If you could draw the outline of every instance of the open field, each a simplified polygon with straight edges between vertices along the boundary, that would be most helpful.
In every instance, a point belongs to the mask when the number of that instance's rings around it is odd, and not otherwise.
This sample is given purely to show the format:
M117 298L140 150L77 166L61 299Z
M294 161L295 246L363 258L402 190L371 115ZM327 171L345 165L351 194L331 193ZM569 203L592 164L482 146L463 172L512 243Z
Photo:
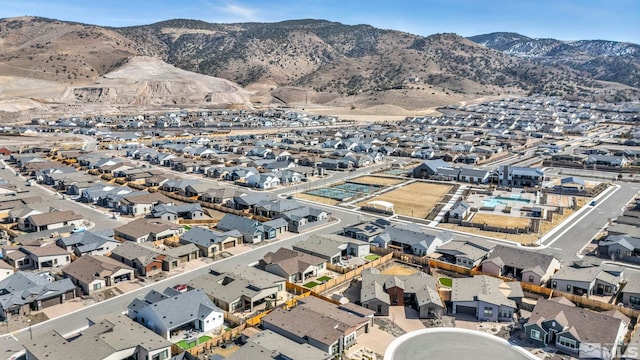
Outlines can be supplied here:
M395 275L411 275L417 273L418 271L417 269L401 265L394 265L387 268L385 270L381 271L382 274Z
M439 228L453 229L471 234L493 237L498 239L502 239L511 241L525 245L532 245L536 243L538 239L538 236L542 237L572 214L574 211L568 208L566 208L563 215L554 214L552 222L543 221L541 225L540 234L533 233L529 234L509 234L497 232L485 231L475 228L465 227L454 224L438 224ZM580 208L586 204L588 199L583 197L577 197L577 208Z
M335 205L339 203L339 201L325 197L312 195L303 193L297 193L299 194L295 194L295 198L305 200L311 201L323 204L330 205Z
M452 186L447 185L420 182L416 182L377 196L366 201L356 204L362 207L367 202L375 200L382 201L386 201L394 204L395 213L400 215L411 216L418 218L425 218L430 212L442 199L444 195L448 193Z
M405 181L405 180L386 177L370 176L363 176L351 180L356 183L376 185L389 186L396 185L401 183Z
M529 226L530 219L505 215L501 215L482 213L478 213L473 216L471 221L472 223L506 227L523 228Z

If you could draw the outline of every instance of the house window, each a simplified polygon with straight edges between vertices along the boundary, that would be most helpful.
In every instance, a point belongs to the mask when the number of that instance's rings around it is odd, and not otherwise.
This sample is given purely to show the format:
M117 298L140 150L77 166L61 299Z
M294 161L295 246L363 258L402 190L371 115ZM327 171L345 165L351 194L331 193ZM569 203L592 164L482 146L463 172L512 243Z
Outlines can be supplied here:
M529 275L529 283L533 283L534 281L534 277L533 275Z
M552 281L551 287L555 289L557 286L557 281Z
M559 337L557 344L573 349L575 349L577 344L575 340L564 337Z
M612 291L612 286L605 286L605 293L611 293Z
M101 288L101 283L98 283L93 285L93 290L97 290Z
M493 308L491 307L484 307L483 313L485 317L489 317L489 318L493 316Z
M569 284L567 284L566 289L567 291L571 291L572 286Z
M541 335L540 331L535 329L531 329L530 332L530 338L534 340L541 340Z
M640 297L634 296L630 296L629 300L630 304L635 305L640 305Z

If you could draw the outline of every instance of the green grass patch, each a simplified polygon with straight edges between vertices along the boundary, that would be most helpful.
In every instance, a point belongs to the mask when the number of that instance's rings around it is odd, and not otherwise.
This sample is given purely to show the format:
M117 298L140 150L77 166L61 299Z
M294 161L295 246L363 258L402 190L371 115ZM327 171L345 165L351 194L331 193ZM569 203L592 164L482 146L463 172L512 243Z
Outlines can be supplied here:
M201 344L208 341L212 339L212 337L204 335L204 336L199 337L197 341L195 340L186 341L188 340L182 340L176 343L176 345L185 350L188 350L194 347L198 344Z
M314 281L311 281L307 283L302 286L309 288L312 288L319 285L320 284Z
M375 254L370 254L364 257L364 258L369 261L373 261L378 259L379 257L380 259L380 256Z
M191 226L187 225L183 225L183 228L188 231L189 230L193 229L192 228Z
M331 277L327 276L323 276L317 279L317 280L322 282L326 282L332 279Z
M452 287L452 279L450 278L445 277L441 277L438 279L441 285L447 287Z

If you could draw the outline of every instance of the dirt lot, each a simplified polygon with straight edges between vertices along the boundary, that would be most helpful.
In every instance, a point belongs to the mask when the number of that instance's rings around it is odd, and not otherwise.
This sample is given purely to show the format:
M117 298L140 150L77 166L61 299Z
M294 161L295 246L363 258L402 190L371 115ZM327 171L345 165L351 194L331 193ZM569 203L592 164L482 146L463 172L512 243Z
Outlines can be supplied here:
M438 227L443 228L453 229L467 233L493 237L499 239L503 239L520 243L524 245L530 245L535 244L538 238L538 234L534 233L528 234L509 234L497 232L485 231L476 228L464 227L453 224L439 224ZM554 214L552 222L543 221L540 231L540 237L544 236L544 235L571 215L574 211L568 208L566 208L563 215ZM578 204L576 205L580 208L585 205L588 199L582 197L577 198Z
M339 201L332 199L324 197L318 196L302 193L297 193L299 194L295 194L295 198L311 201L323 204L330 205L335 205L339 203Z
M506 227L523 228L528 226L530 221L528 218L523 218L505 215L501 215L481 213L476 213L473 217L471 221L472 223Z
M363 184L379 185L386 186L390 186L399 184L405 181L405 180L386 177L370 176L364 176L362 177L356 178L352 180L353 182Z
M401 265L393 265L380 272L383 274L394 275L410 275L414 274L418 272L418 269L413 268Z
M392 191L382 194L366 201L379 200L390 202L394 204L395 213L400 215L411 216L418 218L425 218L430 212L442 199L445 194L451 189L451 185L444 185L420 182L416 182ZM357 205L360 206L364 205L364 202Z

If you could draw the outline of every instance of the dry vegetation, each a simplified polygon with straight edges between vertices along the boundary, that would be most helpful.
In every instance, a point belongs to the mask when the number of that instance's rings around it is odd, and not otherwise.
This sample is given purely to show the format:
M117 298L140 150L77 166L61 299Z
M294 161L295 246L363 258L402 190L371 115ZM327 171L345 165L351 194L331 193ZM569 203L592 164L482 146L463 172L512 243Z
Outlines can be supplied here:
M500 226L510 228L524 228L529 225L530 219L512 216L504 215L500 215L484 213L476 213L471 220L472 223L479 224L486 224L492 226Z
M420 182L416 182L392 191L379 195L364 202L359 203L358 206L363 206L367 202L374 200L386 201L394 204L395 213L400 215L411 216L418 218L425 218L430 212L442 199L444 195L448 193L452 186L448 185L436 184Z
M390 186L399 184L407 180L398 179L389 177L373 176L362 176L364 177L359 177L351 180L354 182L362 184Z
M309 194L301 193L297 193L299 194L295 194L295 198L319 203L329 205L336 205L340 202L338 201L330 198L319 196Z
M418 270L417 269L401 265L393 265L381 271L382 274L393 275L412 275L418 272Z

